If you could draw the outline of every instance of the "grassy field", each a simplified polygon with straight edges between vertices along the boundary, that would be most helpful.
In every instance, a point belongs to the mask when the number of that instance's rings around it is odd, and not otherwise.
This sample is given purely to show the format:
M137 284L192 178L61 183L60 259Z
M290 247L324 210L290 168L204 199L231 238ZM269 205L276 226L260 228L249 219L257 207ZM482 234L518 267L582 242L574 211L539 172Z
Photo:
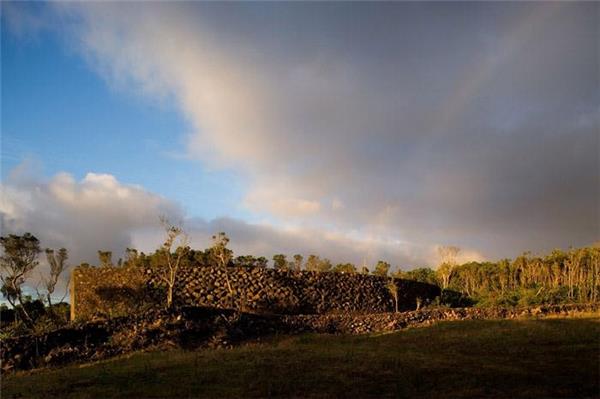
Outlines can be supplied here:
M93 364L9 375L2 380L2 398L97 398L130 397L134 398L235 397L436 397L600 397L600 317L567 319L443 322L430 327L377 336L340 336L310 335L276 338L268 343L248 345L231 350L206 350L195 352L180 352L141 353Z

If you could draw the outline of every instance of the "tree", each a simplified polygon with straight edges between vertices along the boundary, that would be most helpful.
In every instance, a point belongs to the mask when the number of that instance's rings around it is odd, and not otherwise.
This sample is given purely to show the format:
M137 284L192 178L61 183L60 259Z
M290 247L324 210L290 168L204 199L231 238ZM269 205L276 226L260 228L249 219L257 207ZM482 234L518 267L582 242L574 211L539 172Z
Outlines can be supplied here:
M448 288L454 269L456 265L456 260L457 256L460 251L460 248L453 246L439 246L438 249L438 253L440 260L440 264L437 271L443 289Z
M98 257L100 262L100 266L103 267L110 267L113 265L112 260L112 252L110 251L104 251L98 250Z
M590 253L589 262L590 274L589 279L591 292L590 293L590 302L596 302L598 298L598 292L600 289L600 242L596 243L589 249Z
M159 268L160 272L160 279L167 284L167 308L171 308L173 303L173 292L179 270L183 259L189 251L189 237L180 226L172 225L165 217L161 217L160 221L166 233L166 239L157 253L161 259L162 263ZM175 246L175 252L172 251Z
M227 246L230 240L224 232L219 232L218 234L212 236L213 242L213 246L209 249L218 266L223 269L226 280L227 287L230 295L230 300L233 301L233 289L230 282L228 265L232 258L233 253Z
M497 263L498 273L498 279L501 295L504 295L505 291L507 290L510 283L510 260L506 259L502 259Z
M423 267L425 268L419 268L404 272L399 270L396 274L396 277L399 278L421 282L436 285L438 284L435 271L429 268Z
M126 248L125 255L125 260L124 265L127 266L133 266L137 265L138 260L140 256L137 249L133 248Z
M386 287L392 296L394 300L395 306L395 312L397 313L399 312L398 303L398 287L395 282L393 278L390 278L387 283Z
M241 255L232 260L232 262L235 267L253 268L256 267L266 267L267 260L263 257L255 257L251 255Z
M213 258L218 267L226 268L229 264L232 259L233 252L226 247L230 241L230 240L224 232L220 232L217 234L212 236L213 244L210 249L210 253Z
M299 271L302 269L303 257L303 256L299 254L295 254L293 257L294 261L293 262L293 269L297 271Z
M288 268L288 264L286 259L286 255L282 254L277 254L273 256L274 266L275 269L286 269Z
M306 262L305 267L307 271L318 271L320 262L321 262L320 257L316 255L312 254L310 254Z
M324 258L319 262L317 271L324 272L328 272L332 270L333 266L330 260L326 258Z
M441 263L437 270L437 274L439 275L439 279L441 284L441 288L446 289L449 287L451 277L452 277L454 270L454 266L450 264L446 263Z
M33 326L33 321L26 309L24 305L22 287L29 275L39 263L37 260L38 255L41 251L38 239L30 233L26 233L22 236L11 234L5 237L0 237L0 244L3 248L3 254L0 258L0 267L2 271L0 277L2 284L0 290L14 309L17 301L19 301L21 312L26 323L31 327Z
M308 258L305 265L306 270L308 271L327 272L332 270L333 266L330 260L326 258L322 259L319 256L310 254Z
M55 290L59 277L67 267L66 262L68 258L68 253L65 248L61 248L56 252L52 249L46 247L45 252L50 267L49 276L48 278L42 277L41 280L46 292L46 300L51 310L52 308L52 302L51 297ZM66 290L65 295L66 297Z
M344 263L346 264L337 264L333 269L334 272L341 273L355 273L357 272L356 268L353 264L349 263Z
M390 264L384 261L381 260L376 264L374 272L373 270L373 275L384 277L386 277L388 274L390 268Z
M262 268L266 268L268 263L268 260L264 257L262 256L255 259L256 268L257 267Z

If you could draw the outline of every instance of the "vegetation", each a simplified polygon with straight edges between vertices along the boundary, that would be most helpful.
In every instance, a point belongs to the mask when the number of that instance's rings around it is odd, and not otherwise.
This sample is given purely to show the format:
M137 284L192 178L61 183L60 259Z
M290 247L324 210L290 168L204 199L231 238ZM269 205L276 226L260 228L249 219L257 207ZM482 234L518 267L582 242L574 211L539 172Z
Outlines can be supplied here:
M443 246L438 248L438 254L441 260L441 262L437 270L437 274L439 283L441 288L445 289L449 288L449 283L452 276L453 271L456 266L456 258L460 251L460 248L453 246Z
M166 307L171 308L173 301L173 292L177 277L178 272L182 264L182 261L189 250L189 240L187 235L181 227L173 225L165 218L161 218L161 222L166 232L166 238L160 249L156 253L159 261L155 263L155 269L160 271L160 278L166 284L167 290ZM179 241L177 246L178 239Z
M112 255L112 251L106 251L98 250L97 253L98 253L99 265L102 267L111 267L113 266Z
M333 267L330 260L326 258L322 259L318 255L310 254L306 262L305 267L307 271L326 272L332 271Z
M226 280L226 283L231 303L235 303L233 298L234 292L230 280L228 268L233 257L233 251L226 247L230 240L224 232L220 232L219 234L213 236L213 246L209 250L210 253L214 261L219 267L223 269Z
M391 279L389 279L387 284L386 287L394 299L395 311L397 314L399 310L398 303L398 287L394 281L392 277Z
M231 260L231 265L235 267L254 268L254 267L267 268L268 260L264 257L257 257L250 255L242 255L235 258ZM204 256L202 251L192 251L192 259L196 262ZM211 261L199 263L202 265L208 266Z
M346 264L338 264L334 267L332 271L334 272L341 273L357 273L356 268L353 264L349 263L344 263Z
M387 276L391 266L390 264L384 261L380 260L376 265L373 274L379 276L385 277Z
M293 337L281 337L268 344L250 345L229 350L205 350L197 352L180 352L140 353L93 364L86 367L77 366L10 375L3 378L2 397L48 398L185 397L428 397L596 397L600 389L598 377L600 342L600 320L596 318L564 319L443 322L427 328L411 329L392 334L373 336L349 336L309 335Z
M34 326L34 320L25 304L22 286L38 264L37 257L41 251L38 239L29 233L27 233L22 236L12 234L6 237L0 237L0 244L3 250L3 254L0 258L0 267L2 270L0 277L2 285L0 290L4 296L14 309L18 311L26 325L30 327ZM17 301L20 306L16 308Z
M45 249L49 270L47 276L40 273L39 282L35 288L38 298L34 299L25 293L24 286L39 264L38 256L41 251L39 240L30 233L26 233L21 236L12 234L0 238L0 244L3 253L0 257L0 278L1 284L0 291L11 306L11 310L5 305L0 306L0 324L2 337L25 334L32 331L39 332L53 329L67 323L68 305L62 302L63 298L57 303L53 303L52 298L60 277L67 268L68 251L63 247L57 251L49 248ZM42 291L38 288L42 285Z
M295 254L293 257L294 261L293 262L293 270L300 271L302 268L303 260L303 256L299 254Z
M277 254L273 256L273 264L275 269L288 269L288 263L286 259L286 255L282 254Z
M61 275L67 267L66 262L68 258L68 251L64 248L59 249L55 254L54 249L46 248L45 252L50 269L48 278L41 276L41 282L46 292L45 295L38 292L38 297L41 297L45 296L48 306L52 309L52 295L55 291L58 280ZM65 294L60 302L66 297L66 290Z
M0 339L32 333L44 333L54 330L59 327L64 326L69 322L70 310L69 304L64 302L52 303L50 306L39 299L34 299L28 295L23 297L23 305L17 304L14 308L10 308L4 304L0 305ZM24 310L30 315L32 322L28 324L21 318Z
M424 267L422 268L418 268L408 271L400 271L395 273L395 276L399 278L403 278L408 280L412 280L421 282L435 285L439 285L438 280L438 276L435 270L428 268Z
M534 256L529 253L525 253L514 260L504 259L497 262L470 262L460 265L445 263L436 271L425 268L416 269L412 271L396 273L397 277L432 283L436 282L442 287L465 294L480 306L503 306L532 305L550 303L584 302L597 302L600 294L600 246L585 247L567 251L555 250L545 256Z

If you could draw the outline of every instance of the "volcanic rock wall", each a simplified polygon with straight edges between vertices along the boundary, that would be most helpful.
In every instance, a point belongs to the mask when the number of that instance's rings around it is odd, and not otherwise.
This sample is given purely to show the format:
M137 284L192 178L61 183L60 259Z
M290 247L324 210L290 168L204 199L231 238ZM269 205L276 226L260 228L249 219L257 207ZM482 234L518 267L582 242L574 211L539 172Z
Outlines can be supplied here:
M206 306L239 309L252 312L286 314L315 314L345 312L372 313L394 311L394 299L386 286L389 278L358 274L281 270L261 268L234 268L190 267L180 270L174 292L174 304L181 306ZM86 268L76 268L73 274L72 294L75 299L74 313L76 318L83 319L98 315L123 315L148 308L164 307L165 286L153 271L130 268ZM400 310L415 310L418 297L424 304L440 295L439 287L407 280L395 279L398 290L398 304Z

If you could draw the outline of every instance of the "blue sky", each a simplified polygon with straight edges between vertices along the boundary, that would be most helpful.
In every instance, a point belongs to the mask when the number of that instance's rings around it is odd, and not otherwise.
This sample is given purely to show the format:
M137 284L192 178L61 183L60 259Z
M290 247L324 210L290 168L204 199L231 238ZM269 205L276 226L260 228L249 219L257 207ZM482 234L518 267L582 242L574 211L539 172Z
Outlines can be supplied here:
M40 166L44 175L49 177L66 170L80 180L89 172L113 174L123 183L135 184L176 201L184 207L189 216L198 216L209 219L225 215L238 216L246 213L238 206L241 196L241 183L233 172L206 170L199 161L186 159L185 136L191 129L183 116L168 99L154 101L145 99L111 85L93 70L87 62L64 43L64 39L56 31L47 31L39 35L16 36L8 28L8 24L2 22L2 180L6 178L11 171L26 160Z
M540 254L557 247L582 246L600 240L600 75L598 3L434 2L343 3L79 2L34 3L2 2L2 131L0 219L3 232L35 231L46 245L69 247L75 259L93 262L98 248L120 253L128 245L151 251L162 240L156 221L162 212L183 220L195 246L207 247L214 232L227 231L235 252L259 255L316 253L336 261L374 264L382 258L401 268L436 264L438 247L451 244L462 248L462 260L514 257L527 249ZM13 172L35 164L42 170L28 177Z

